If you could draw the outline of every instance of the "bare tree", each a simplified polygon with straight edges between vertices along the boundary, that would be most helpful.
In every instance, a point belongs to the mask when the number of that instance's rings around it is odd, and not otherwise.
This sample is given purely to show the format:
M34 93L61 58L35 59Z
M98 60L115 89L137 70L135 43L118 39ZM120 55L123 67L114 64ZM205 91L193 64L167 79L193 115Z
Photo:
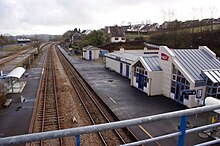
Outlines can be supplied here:
M201 21L203 18L204 7L202 6L201 5L198 9L199 11Z
M211 18L215 18L214 17L217 12L217 9L214 5L210 5L209 8L211 16Z
M175 16L174 9L168 9L167 15L169 20L170 23L174 18Z
M41 43L37 35L34 35L33 41L33 45L36 49L37 47L37 54L41 53L40 52L40 47Z
M162 8L161 12L163 19L164 23L166 20L167 12L163 9Z
M195 20L197 18L198 14L198 8L194 7L192 8L192 12L193 20Z
M217 12L217 8L213 5L210 5L209 8L211 16L211 32L213 29L213 22L214 16Z

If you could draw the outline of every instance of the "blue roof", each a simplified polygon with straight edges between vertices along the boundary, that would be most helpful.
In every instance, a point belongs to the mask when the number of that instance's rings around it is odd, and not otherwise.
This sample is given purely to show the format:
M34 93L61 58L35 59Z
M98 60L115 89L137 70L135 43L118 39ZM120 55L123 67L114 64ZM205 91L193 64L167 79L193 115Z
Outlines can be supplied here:
M159 57L157 56L150 56L148 57L143 57L143 58L148 65L152 71L162 71L161 67L160 66L158 61Z
M220 69L220 62L215 58L209 55L206 51L197 49L172 49L172 50L176 56L177 59L182 66L191 76L195 81L203 80L205 79L201 76L201 72L204 70L216 69Z

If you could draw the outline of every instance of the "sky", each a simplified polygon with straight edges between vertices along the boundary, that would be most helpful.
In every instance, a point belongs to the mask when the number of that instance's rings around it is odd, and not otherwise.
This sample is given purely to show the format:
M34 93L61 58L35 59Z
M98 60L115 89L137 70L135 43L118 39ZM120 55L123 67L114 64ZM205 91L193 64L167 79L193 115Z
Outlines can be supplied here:
M13 35L30 34L62 34L68 30L73 30L74 28L87 29L91 29L91 30L103 28L106 26L134 24L139 23L157 23L161 24L165 21L171 21L176 19L182 21L196 19L202 20L201 19L213 17L218 19L220 16L220 0L0 0L0 34L9 34Z

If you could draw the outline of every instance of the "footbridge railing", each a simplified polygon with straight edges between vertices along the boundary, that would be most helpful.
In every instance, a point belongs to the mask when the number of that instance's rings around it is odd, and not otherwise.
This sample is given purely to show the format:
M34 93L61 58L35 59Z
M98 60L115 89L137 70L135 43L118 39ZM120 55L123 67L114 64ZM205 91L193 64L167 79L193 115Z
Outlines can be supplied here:
M216 123L195 128L186 130L186 116L215 110L220 109L220 104L216 104L212 105L183 110L166 113L149 116L138 118L120 121L109 123L81 127L59 130L45 132L13 136L8 137L0 138L0 145L5 145L26 143L45 140L51 139L60 138L71 136L76 136L78 142L77 145L80 145L80 135L85 134L87 134L95 132L100 132L106 130L121 128L122 128L139 125L141 124L153 122L155 121L168 119L181 117L180 124L180 131L173 133L144 140L123 145L125 146L138 145L161 140L177 136L179 137L178 142L178 146L183 146L184 144L185 135L189 133L214 127L220 126L220 123ZM208 145L220 142L220 140L213 140L215 141L211 141L201 144L197 144L200 146L204 145Z

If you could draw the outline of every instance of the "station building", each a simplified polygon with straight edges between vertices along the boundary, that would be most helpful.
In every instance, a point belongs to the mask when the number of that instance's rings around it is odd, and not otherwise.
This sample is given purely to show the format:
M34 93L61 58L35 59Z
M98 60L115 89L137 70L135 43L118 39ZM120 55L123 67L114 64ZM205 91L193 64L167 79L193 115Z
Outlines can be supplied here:
M131 64L136 61L139 57L144 56L153 56L158 54L159 49L156 48L156 49L147 50L147 48L140 50L126 50L123 48L122 47L119 51L115 51L106 55L106 68L110 68L109 69L114 71L120 74L125 77L129 78L130 80L131 76Z
M87 60L95 60L100 58L98 57L106 56L104 55L108 53L108 51L104 50L101 49L94 46L89 45L89 46L84 47L82 48L83 52L83 56L82 57Z
M146 93L150 96L159 95L163 95L189 107L194 107L199 105L203 105L206 97L211 96L220 99L220 62L216 58L216 54L208 48L204 46L201 46L197 49L170 49L165 46L159 46L157 50L141 50L133 51L123 50L113 53L109 53L106 59L106 67L107 67L117 72L126 77L130 78L130 85L137 88L142 91ZM183 91L195 91L195 94L188 95L183 93Z

